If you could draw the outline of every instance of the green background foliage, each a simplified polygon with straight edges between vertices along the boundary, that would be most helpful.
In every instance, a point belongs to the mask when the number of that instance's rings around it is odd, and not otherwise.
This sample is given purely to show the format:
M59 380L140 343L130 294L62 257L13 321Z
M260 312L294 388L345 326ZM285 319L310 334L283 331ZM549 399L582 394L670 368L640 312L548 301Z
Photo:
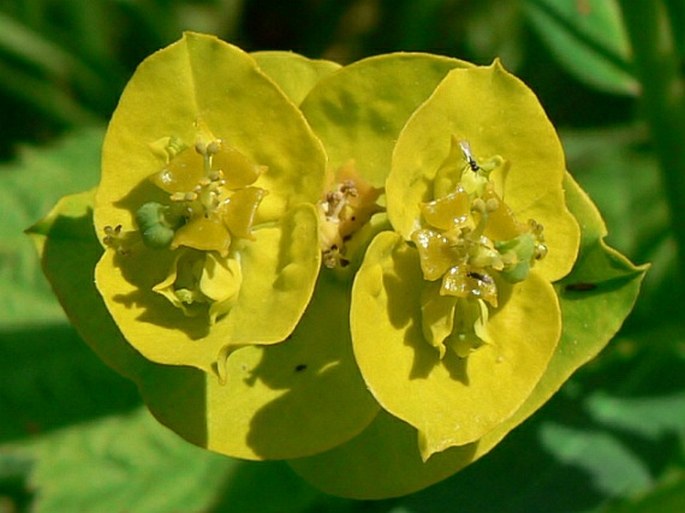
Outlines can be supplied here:
M682 277L685 249L685 192L685 105L676 85L684 80L681 63L685 60L685 8L680 0L514 0L471 2L464 0L294 0L290 3L276 0L7 0L0 2L0 226L0 498L0 513L150 512L355 512L430 513L442 511L515 512L671 513L685 510L685 339ZM603 213L609 231L608 242L638 263L653 262L634 312L606 350L576 374L546 406L513 432L488 455L446 481L404 498L372 502L332 498L304 483L284 462L250 463L219 457L189 445L151 419L134 385L108 368L88 349L68 323L41 272L32 242L21 232L45 215L61 196L87 189L97 183L103 129L132 70L143 57L178 38L185 28L214 33L249 50L282 49L346 63L381 52L398 50L429 51L486 65L496 56L535 90L561 136L571 174L588 191Z

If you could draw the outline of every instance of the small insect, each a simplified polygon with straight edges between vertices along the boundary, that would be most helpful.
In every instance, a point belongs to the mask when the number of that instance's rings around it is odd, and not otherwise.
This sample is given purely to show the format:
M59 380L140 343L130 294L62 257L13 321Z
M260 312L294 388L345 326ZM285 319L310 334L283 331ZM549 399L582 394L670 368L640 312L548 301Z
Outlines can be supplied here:
M470 145L468 141L463 140L459 141L459 145L465 158L467 161L472 171L476 172L481 169L477 162L473 156L472 151Z
M295 372L301 372L307 369L307 365L303 363L301 364L297 364L299 365L295 366Z
M493 278L488 275L482 274L475 272L468 272L467 275L469 277L477 280L483 283L490 284L494 283Z
M597 284L591 283L577 282L579 283L574 283L566 285L565 288L566 291L571 291L580 292L591 291L597 288Z

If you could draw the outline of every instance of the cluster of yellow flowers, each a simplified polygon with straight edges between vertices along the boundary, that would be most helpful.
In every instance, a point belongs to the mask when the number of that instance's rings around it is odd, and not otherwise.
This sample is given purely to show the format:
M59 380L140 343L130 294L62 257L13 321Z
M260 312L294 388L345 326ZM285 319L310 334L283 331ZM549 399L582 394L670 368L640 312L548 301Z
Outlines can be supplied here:
M446 477L482 455L549 398L582 361L549 364L559 354L563 330L559 283L575 266L582 240L577 215L593 218L593 206L565 170L564 155L557 135L533 93L497 62L484 68L454 59L419 53L399 53L370 58L344 67L283 52L246 53L209 35L190 34L145 60L130 81L113 116L104 143L101 182L91 203L100 256L95 269L95 285L107 312L98 322L115 327L98 333L82 322L84 336L111 365L136 381L151 411L165 424L193 443L230 456L251 459L288 459L297 472L331 493L361 497L382 497L408 493Z

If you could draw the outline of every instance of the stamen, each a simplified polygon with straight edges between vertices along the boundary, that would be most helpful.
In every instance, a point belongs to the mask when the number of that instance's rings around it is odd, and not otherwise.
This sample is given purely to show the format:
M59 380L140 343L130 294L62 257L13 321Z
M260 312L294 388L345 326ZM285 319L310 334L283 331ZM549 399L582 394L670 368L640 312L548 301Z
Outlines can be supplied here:
M318 204L320 219L320 244L323 256L323 264L329 268L340 268L348 266L351 261L347 253L348 243L357 232L370 220L373 215L383 209L376 203L383 190L374 187L359 176L352 160L339 169L337 173L338 183L325 194Z
M122 232L122 225L118 225L114 227L108 225L104 227L104 234L103 243L106 247L113 249L118 254L123 256L129 254L129 250L125 246L124 236Z

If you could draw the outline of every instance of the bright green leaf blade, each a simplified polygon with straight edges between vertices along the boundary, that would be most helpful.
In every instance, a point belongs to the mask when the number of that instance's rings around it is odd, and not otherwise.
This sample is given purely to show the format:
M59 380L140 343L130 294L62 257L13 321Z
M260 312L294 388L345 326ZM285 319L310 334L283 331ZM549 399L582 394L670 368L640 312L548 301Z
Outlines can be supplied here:
M612 93L636 95L639 89L638 84L629 68L630 56L629 43L623 27L619 8L614 0L589 0L582 2L575 0L525 0L525 11L534 28L545 42L559 61L567 70L581 81L595 88Z
M630 490L637 492L647 489L652 481L649 469L643 461L623 444L619 438L608 433L586 428L582 429L567 426L554 422L546 422L540 428L540 444L561 463L581 469L592 476L593 487L607 497L618 497Z
M291 458L323 451L355 436L373 419L378 407L366 390L352 357L350 338L325 335L350 332L347 324L348 298L334 278L321 280L317 294L319 298L305 314L299 327L288 341L272 347L248 347L232 352L226 363L226 383L222 385L216 375L185 367L159 365L145 359L127 343L109 315L93 283L92 272L102 252L92 227L92 192L66 197L47 218L34 229L39 234L44 269L70 318L88 344L113 368L136 382L147 404L158 419L191 442L218 452L253 459Z
M565 284L577 284L574 277L591 274L608 278L592 283L592 290L566 290L559 286L563 323L563 331L559 345L541 381L523 406L507 421L476 443L450 449L432 456L424 465L419 452L416 431L398 420L384 413L378 415L375 422L359 436L349 442L323 454L289 462L295 471L316 486L331 494L357 498L380 498L407 494L435 483L457 471L488 452L512 429L525 420L552 396L575 370L596 356L614 335L633 306L645 271L645 267L635 267L602 242L606 230L599 214L585 194L568 175L565 184L567 204L581 226L582 232L580 259L571 274L564 280ZM583 256L597 252L605 258L593 260L594 269L586 269Z
M614 397L604 393L597 393L587 399L586 408L592 417L603 425L608 426L614 429L628 431L640 437L655 441L669 433L674 433L685 443L685 424L683 420L683 412L685 412L685 390L667 395L627 397Z
M37 457L31 480L32 485L39 493L32 512L41 513L72 513L76 511L125 511L133 513L167 513L171 511L201 511L209 507L220 493L223 483L238 463L227 458L198 449L182 441L158 425L145 410L139 410L129 415L113 417L59 433L37 444L29 450Z
M67 138L59 145L43 149L26 148L21 151L19 160L15 163L4 165L0 168L0 273L0 284L3 294L0 304L0 329L13 328L30 324L60 322L65 318L38 267L34 249L23 231L48 211L60 196L93 186L97 180L99 165L99 147L102 135L101 130L84 130Z
M324 145L329 159L329 168L335 170L353 158L361 175L375 187L383 187L390 167L390 159L397 135L413 111L425 100L448 71L456 67L466 67L471 65L455 59L426 54L410 53L398 53L365 59L345 67L331 76L320 81L302 103L301 108L311 126Z
M340 69L340 65L331 61L309 59L293 52L277 51L261 51L250 54L256 60L261 71L271 78L294 103L299 105L316 83L327 76Z

